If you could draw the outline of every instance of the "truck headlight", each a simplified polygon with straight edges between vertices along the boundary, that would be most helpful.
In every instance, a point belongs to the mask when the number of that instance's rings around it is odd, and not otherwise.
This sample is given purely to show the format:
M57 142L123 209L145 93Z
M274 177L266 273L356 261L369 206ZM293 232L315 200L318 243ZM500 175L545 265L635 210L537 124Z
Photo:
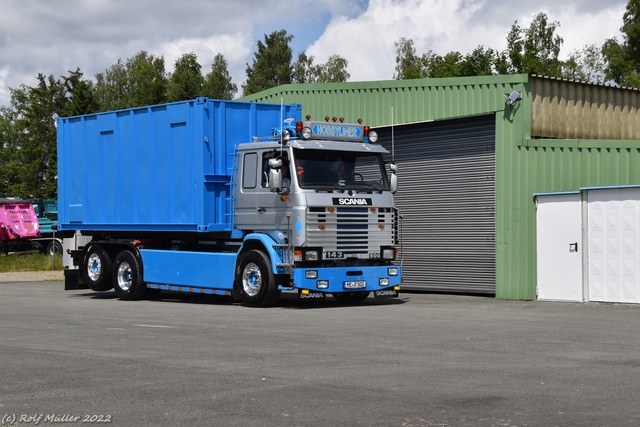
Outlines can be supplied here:
M372 143L376 143L378 139L378 136L376 132L372 130L369 133L369 141Z
M388 268L388 275L391 276L397 276L398 274L398 268L396 267L390 267L392 268Z
M389 285L389 278L379 278L379 286L384 287L390 286Z
M305 278L308 279L316 279L318 276L318 271L316 270L306 270L305 273Z
M319 251L313 250L307 250L306 252L305 250L304 257L305 261L317 261L320 259L319 255Z

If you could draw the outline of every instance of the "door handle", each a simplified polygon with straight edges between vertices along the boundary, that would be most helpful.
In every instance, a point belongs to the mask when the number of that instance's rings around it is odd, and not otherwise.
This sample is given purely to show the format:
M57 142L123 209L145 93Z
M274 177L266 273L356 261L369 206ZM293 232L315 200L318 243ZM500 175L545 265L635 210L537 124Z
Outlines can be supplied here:
M261 207L257 209L258 211L258 213L262 214L266 213L267 209L263 207Z

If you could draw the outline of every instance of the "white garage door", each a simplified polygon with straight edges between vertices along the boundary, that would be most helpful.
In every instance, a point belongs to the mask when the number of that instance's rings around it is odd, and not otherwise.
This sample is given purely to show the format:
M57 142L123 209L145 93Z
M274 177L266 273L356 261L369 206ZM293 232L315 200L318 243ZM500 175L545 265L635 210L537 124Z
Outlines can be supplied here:
M640 303L640 200L640 188L609 188L605 189L587 189L588 283L588 301Z

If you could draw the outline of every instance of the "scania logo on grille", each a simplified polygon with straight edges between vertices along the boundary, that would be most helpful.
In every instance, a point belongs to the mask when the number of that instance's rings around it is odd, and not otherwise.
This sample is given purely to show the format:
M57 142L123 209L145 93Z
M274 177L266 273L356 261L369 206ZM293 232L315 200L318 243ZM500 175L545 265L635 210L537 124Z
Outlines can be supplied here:
M333 204L336 205L372 205L372 200L369 198L333 198Z

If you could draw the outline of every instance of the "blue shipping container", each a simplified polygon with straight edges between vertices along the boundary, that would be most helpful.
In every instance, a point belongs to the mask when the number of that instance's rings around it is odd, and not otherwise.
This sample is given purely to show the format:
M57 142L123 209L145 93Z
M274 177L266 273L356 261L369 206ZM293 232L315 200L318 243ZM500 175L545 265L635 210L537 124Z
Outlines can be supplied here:
M241 143L269 140L273 128L279 128L288 117L301 122L301 107L298 103L285 105L213 100L198 97L196 100L74 117L58 119L58 230L205 232L233 231L233 211L231 187L235 147Z

